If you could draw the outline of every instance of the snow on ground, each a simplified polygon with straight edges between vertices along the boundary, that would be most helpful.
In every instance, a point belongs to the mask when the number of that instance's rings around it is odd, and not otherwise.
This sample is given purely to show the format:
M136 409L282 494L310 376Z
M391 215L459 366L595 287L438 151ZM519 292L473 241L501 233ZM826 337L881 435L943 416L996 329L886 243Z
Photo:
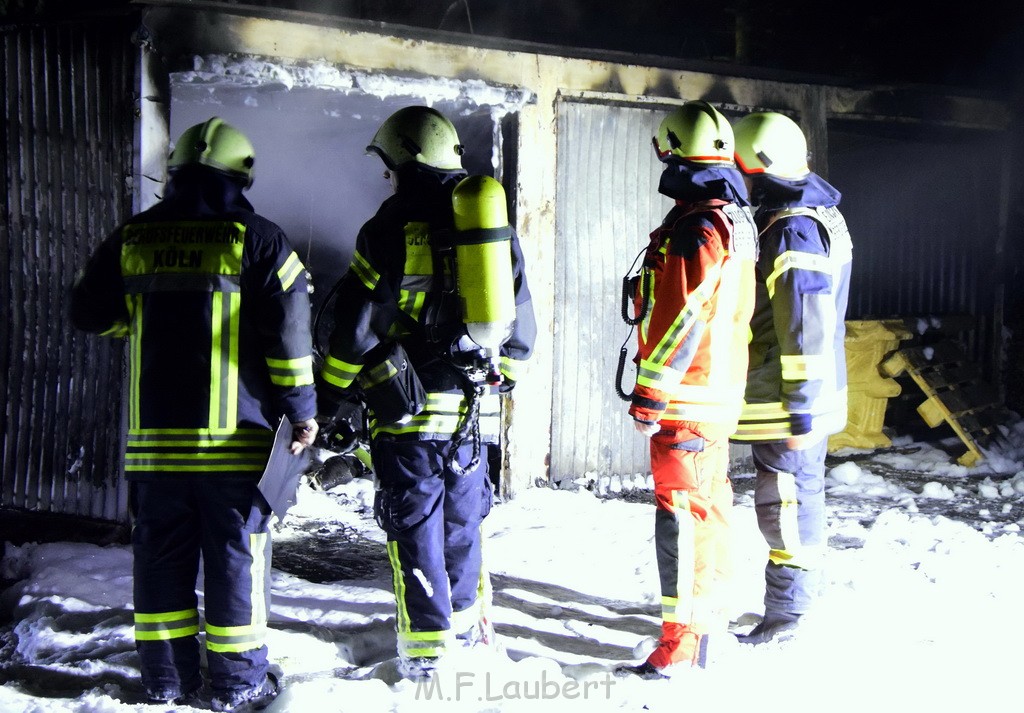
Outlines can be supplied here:
M493 574L494 616L503 651L454 651L428 686L399 680L394 669L394 606L382 535L371 518L372 482L361 478L326 492L307 488L276 534L270 652L287 685L268 711L434 712L713 711L1019 711L1024 705L1018 648L1024 637L1024 538L1024 459L1009 446L972 470L956 465L957 443L945 448L904 439L879 452L848 450L829 458L830 548L823 596L795 641L745 648L732 639L716 642L714 666L654 682L610 676L615 663L642 660L658 633L658 596L650 491L634 490L635 480L598 479L578 490L535 488L495 507L486 522L486 558ZM53 543L7 546L0 575L13 584L0 594L0 609L12 622L0 630L0 710L23 713L153 711L161 708L129 702L138 694L138 664L132 639L131 554L129 547ZM752 473L735 475L735 579L728 605L737 631L751 626L760 610L764 547L754 519ZM1007 431L1010 443L1024 443L1019 430Z

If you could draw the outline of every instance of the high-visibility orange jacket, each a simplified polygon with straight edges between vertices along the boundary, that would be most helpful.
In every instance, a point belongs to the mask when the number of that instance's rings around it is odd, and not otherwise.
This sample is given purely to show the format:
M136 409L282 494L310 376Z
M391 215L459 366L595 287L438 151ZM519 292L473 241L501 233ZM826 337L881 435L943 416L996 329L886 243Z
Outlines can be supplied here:
M675 422L687 421L734 425L740 413L746 377L748 326L754 303L754 266L756 258L756 229L748 208L717 198L688 203L678 199L660 227L652 233L636 298L636 308L641 311L645 293L650 307L639 328L639 348L635 360L639 371L629 412L636 420L670 426Z

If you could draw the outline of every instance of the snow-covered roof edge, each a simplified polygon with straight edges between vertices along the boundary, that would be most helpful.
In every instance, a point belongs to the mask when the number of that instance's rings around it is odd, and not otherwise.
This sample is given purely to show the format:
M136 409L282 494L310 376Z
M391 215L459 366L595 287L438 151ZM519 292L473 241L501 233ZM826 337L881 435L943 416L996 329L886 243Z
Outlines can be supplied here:
M276 86L286 90L303 87L350 93L366 94L382 98L397 96L415 97L431 104L442 101L453 101L491 108L492 113L503 114L518 112L523 106L536 102L536 94L524 88L501 86L474 79L465 80L420 76L410 76L340 67L323 60L308 62L290 62L259 57L216 54L218 55L194 56L192 70L170 73L171 85L203 86L213 88L271 88Z

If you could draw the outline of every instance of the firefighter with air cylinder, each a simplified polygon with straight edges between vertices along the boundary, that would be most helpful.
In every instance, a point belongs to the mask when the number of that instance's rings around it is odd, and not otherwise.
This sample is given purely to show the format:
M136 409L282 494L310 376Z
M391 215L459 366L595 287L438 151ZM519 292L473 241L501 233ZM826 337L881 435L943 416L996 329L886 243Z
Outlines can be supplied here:
M387 549L393 569L400 674L411 679L428 676L448 647L493 642L494 633L488 617L489 577L482 563L480 527L493 501L485 449L498 441L500 392L512 390L518 364L530 356L537 333L518 238L508 223L505 194L499 182L487 176L468 176L462 165L463 149L453 124L435 109L412 105L395 112L379 128L366 150L381 157L395 192L359 231L352 263L336 289L335 320L318 383L320 413L328 417L356 393L368 408L373 467L379 482L375 503L375 517L387 534Z

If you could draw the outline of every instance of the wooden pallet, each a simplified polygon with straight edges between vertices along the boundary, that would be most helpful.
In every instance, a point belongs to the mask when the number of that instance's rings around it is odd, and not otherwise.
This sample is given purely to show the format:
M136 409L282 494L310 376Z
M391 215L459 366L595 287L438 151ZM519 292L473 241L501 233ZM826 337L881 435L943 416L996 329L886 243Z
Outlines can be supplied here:
M957 460L961 465L972 466L984 459L983 448L999 435L997 427L1006 417L997 392L981 378L980 369L967 358L962 346L958 342L946 340L931 346L919 346L897 350L882 362L880 369L886 376L895 377L906 371L928 398L916 409L928 425L933 428L945 423L949 424L969 450Z

